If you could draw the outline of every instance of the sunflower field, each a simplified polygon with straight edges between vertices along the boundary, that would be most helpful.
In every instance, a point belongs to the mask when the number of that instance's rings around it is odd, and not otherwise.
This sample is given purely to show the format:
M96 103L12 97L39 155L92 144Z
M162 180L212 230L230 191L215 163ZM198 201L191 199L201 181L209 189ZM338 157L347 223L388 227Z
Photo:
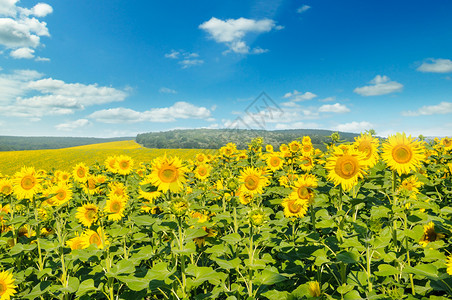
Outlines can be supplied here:
M452 138L425 141L398 133L380 141L367 132L356 138L355 143L343 143L338 134L333 134L326 151L315 150L308 135L276 149L259 138L253 139L246 150L238 150L233 143L226 144L216 155L197 153L189 160L165 154L140 164L126 154L111 155L101 164L76 163L70 170L43 170L25 166L12 175L0 175L0 299L308 299L452 299Z

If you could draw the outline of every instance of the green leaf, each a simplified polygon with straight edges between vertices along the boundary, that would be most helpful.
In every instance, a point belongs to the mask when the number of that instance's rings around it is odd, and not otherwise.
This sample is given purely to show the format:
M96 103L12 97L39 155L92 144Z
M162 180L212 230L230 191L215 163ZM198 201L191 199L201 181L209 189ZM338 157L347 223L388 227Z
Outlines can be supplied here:
M34 286L30 293L28 293L22 296L23 298L30 299L35 299L47 292L47 291L51 286L52 282L50 281L39 282L36 286Z
M67 286L60 289L61 292L66 293L70 293L70 294L74 293L78 290L80 283L79 279L75 277L69 277L68 280Z
M135 267L132 262L133 261L127 260L122 260L120 261L114 265L106 275L110 277L115 277L122 274L130 274L135 272Z
M242 239L242 237L237 233L234 233L227 235L221 238L224 241L229 244L233 245L241 241Z
M79 297L84 295L88 293L89 292L97 290L94 285L94 280L92 279L87 279L80 283L80 284L76 293L76 296Z
M186 269L186 274L195 277L195 278L190 280L190 284L192 287L196 287L202 284L203 282L208 281L212 284L216 285L220 284L220 282L224 281L227 276L226 274L219 272L214 271L211 267L200 267L190 264Z
M207 233L204 229L200 228L188 228L186 232L185 239L186 241L190 241L196 238L206 236L207 234Z
M256 282L261 285L270 285L281 282L287 279L286 278L286 277L276 272L266 269L257 274L255 277Z
M337 254L336 258L337 260L348 264L357 263L359 260L359 258L357 254L350 252L342 252L338 254Z
M181 255L185 255L187 256L191 254L196 253L196 246L194 242L192 241L185 244L183 249L181 250L177 248L173 248L172 251L173 253Z
M127 275L129 276L117 276L117 279L126 284L128 288L129 288L134 291L140 291L148 288L150 280L150 279L145 276L146 277L136 277L132 275Z
M24 244L18 243L12 247L10 251L10 255L14 255L20 253L24 251L30 251L34 250L37 246L37 244L35 243L28 245L29 244Z
M384 277L398 274L401 272L396 268L395 267L388 264L382 264L378 266L378 270L380 271L376 271L375 274L378 276L384 276Z
M347 293L352 290L353 290L354 286L352 285L348 285L344 284L340 286L337 289L338 292L342 295L343 295Z
M363 299L359 293L359 292L354 290L352 291L351 291L344 296L344 300L350 300Z
M233 269L237 268L241 265L241 261L239 258L235 258L231 260L227 260L219 258L212 257L212 258L221 268L226 269Z
M375 219L386 218L388 218L389 212L392 211L388 208L384 206L373 206L371 209L371 217Z
M438 273L437 268L435 265L431 264L420 264L414 267L406 266L403 270L404 273L413 274L432 279L437 279L438 277Z
M261 294L263 296L269 299L270 300L276 300L287 299L287 298L289 294L287 291L270 290L266 292Z
M152 226L155 222L156 218L150 215L144 215L142 216L135 216L133 219L136 225L141 226Z

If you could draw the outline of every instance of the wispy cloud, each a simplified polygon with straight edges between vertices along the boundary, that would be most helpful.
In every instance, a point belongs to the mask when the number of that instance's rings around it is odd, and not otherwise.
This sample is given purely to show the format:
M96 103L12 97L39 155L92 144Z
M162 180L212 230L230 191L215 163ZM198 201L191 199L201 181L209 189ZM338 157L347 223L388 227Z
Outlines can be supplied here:
M415 116L426 115L447 114L451 114L452 112L452 102L440 102L442 103L436 105L424 106L420 108L416 111L406 111L402 112L403 117L404 116Z
M200 65L204 63L204 60L203 60L199 58L199 54L194 52L189 52L182 50L171 50L171 52L164 55L167 58L177 60L178 62L182 67L182 69L185 69L193 66Z
M244 39L249 33L259 34L271 31L273 29L283 29L276 26L275 21L268 19L257 20L244 18L222 20L214 17L213 16L210 20L203 23L198 27L207 32L211 38L215 40L218 43L224 43L229 49L224 53L232 52L242 54L258 54L267 52L267 49L262 49L259 47L252 49L247 44Z
M177 91L176 90L165 87L161 87L159 90L160 93L173 94L177 94Z
M342 124L335 126L334 130L345 132L347 132L360 133L373 128L373 124L369 122L365 121L358 122L354 121L353 122Z
M304 5L302 6L297 9L297 13L301 13L300 14L305 12L311 8L311 7L307 5Z
M441 59L429 59L421 64L417 69L417 71L423 72L442 73L447 73L452 72L452 61L449 59L443 59L439 58Z
M403 85L395 81L390 81L390 77L377 75L374 79L369 82L371 85L360 87L355 88L354 91L356 93L363 96L375 96L393 93L395 92L399 92L403 89Z
M83 128L88 126L92 124L89 120L85 119L78 119L78 120L70 122L64 123L59 124L55 126L56 129L62 131L74 131L72 130Z
M319 108L319 112L339 113L345 113L350 112L350 109L344 105L339 103L334 103L336 104L328 105L330 104L323 105Z
M99 122L112 124L127 123L150 122L173 122L179 119L203 119L207 120L211 118L211 112L208 108L196 106L190 103L181 101L182 102L177 102L173 105L169 107L157 108L152 108L149 110L141 112L122 107L99 110L89 115L88 118L93 119Z
M289 92L284 95L283 97L287 99L289 99L294 102L297 102L309 100L313 99L317 97L317 95L311 92L308 92L302 93L296 90L292 91L294 92Z

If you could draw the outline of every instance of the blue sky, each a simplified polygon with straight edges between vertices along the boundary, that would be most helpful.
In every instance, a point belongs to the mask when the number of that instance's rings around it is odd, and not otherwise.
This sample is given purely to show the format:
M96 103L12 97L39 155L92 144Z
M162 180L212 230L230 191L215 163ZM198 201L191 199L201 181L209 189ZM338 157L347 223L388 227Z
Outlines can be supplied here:
M60 1L0 0L0 135L43 136L90 136L99 137L134 136L138 133L185 128L228 128L283 129L312 128L359 132L373 128L380 137L403 131L411 135L452 136L452 1L283 1L94 1L90 0Z

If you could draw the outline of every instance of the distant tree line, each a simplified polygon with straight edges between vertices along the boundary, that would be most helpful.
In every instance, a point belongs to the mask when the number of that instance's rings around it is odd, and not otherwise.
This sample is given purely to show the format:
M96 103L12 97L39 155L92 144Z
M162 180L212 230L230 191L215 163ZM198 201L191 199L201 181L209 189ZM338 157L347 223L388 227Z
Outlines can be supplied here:
M229 129L189 129L185 130L176 130L160 132L154 132L138 134L135 141L145 147L152 148L160 148L177 149L181 148L194 149L218 149L230 142L236 143L238 149L245 149L252 139L258 137L262 137L265 144L272 144L275 148L284 143L287 144L294 140L302 138L304 136L310 136L313 144L321 149L325 149L324 144L332 140L328 137L334 132L328 130L306 129L280 130L271 131L261 130ZM341 140L350 141L354 141L354 137L359 135L352 133L339 132Z
M134 137L105 138L98 138L76 137L30 137L8 136L0 136L0 151L9 151L30 150L53 149L58 149L92 144L110 142L116 141L133 140Z

